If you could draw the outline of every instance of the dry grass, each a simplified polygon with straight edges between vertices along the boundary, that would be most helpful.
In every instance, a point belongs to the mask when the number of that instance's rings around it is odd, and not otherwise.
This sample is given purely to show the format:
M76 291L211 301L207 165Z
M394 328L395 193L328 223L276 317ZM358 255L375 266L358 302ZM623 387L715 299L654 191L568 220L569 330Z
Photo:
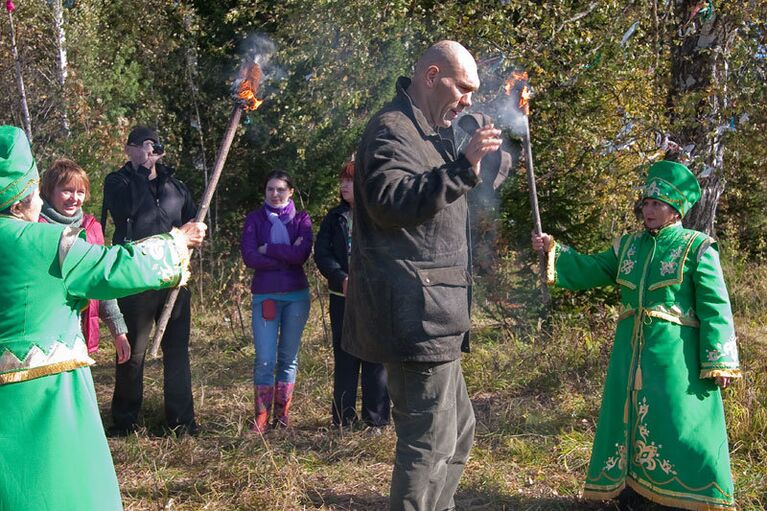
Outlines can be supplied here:
M293 417L295 427L258 436L247 433L252 404L251 375L253 348L248 336L248 298L240 297L246 332L244 338L231 294L224 303L226 312L204 312L198 303L193 329L192 356L196 411L203 430L199 437L178 439L162 435L161 363L149 361L145 381L144 430L129 438L110 440L126 510L381 510L387 509L387 496L395 438L391 429L376 437L364 431L340 431L329 428L329 401L332 371L332 351L324 332L316 295L303 343ZM509 305L488 308L476 318L473 353L464 359L465 373L478 420L475 446L456 499L460 510L584 510L613 509L577 499L588 461L614 322L609 307L594 313L556 313L542 326L524 319L524 311ZM725 393L738 502L743 510L762 510L767 503L767 469L762 462L767 454L767 307L767 268L727 268L737 316L742 357L747 379ZM107 417L113 379L110 348L106 346L98 355L94 373L103 415ZM490 317L507 311L507 318Z

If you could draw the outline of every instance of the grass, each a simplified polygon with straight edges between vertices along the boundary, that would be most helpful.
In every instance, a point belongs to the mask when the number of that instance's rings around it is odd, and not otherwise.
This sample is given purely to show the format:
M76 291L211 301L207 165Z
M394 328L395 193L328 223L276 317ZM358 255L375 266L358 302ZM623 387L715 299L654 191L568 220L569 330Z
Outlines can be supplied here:
M330 400L332 380L332 350L323 326L316 292L302 346L291 429L272 431L263 436L248 434L248 421L252 414L251 378L253 349L249 336L247 288L224 282L215 304L195 302L191 353L196 412L203 431L197 438L163 436L161 363L155 360L147 362L145 380L144 429L129 438L109 439L126 510L371 510L386 510L395 435L390 428L378 437L363 430L345 431L330 428ZM579 500L591 448L614 324L612 308L603 306L586 313L584 307L553 313L544 324L530 319L527 308L480 290L481 306L475 307L473 352L464 358L464 371L478 422L474 449L456 498L459 510L585 510L614 509L609 505ZM727 273L736 316L745 379L726 391L725 400L738 502L742 510L763 510L767 503L767 388L767 267L728 265ZM108 342L98 354L94 374L99 399L106 422L113 383L112 352Z

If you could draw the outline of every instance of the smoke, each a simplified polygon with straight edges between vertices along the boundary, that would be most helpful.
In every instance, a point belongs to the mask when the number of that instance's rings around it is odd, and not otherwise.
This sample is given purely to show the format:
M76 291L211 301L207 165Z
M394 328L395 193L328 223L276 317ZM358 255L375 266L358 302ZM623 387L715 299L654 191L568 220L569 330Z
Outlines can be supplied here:
M497 269L499 262L497 241L498 235L498 221L500 214L500 187L517 164L520 150L518 141L505 138L501 149L484 157L480 165L480 183L467 194L470 213L470 218L473 258L475 268L480 275L492 275ZM477 128L493 121L489 116L477 113L464 115L455 122L455 140L458 151L462 151Z
M507 130L512 137L519 139L529 136L529 129L527 116L520 105L523 89L526 89L528 101L532 96L532 90L528 85L527 78L517 80L510 84L508 79L504 79L502 85L495 96L488 104L488 109L495 120L495 124L502 129Z
M470 139L474 129L490 122L503 131L503 144L500 151L490 154L483 159L480 166L481 183L468 194L470 211L473 257L477 273L488 277L487 284L498 281L495 277L500 265L498 247L501 187L509 176L513 175L520 161L521 149L520 140L528 134L527 118L519 105L523 82L516 83L511 89L507 84L508 68L502 55L479 60L482 89L475 95L471 112L457 119L455 131L457 148L462 149ZM501 291L490 284L489 292Z
M255 33L247 36L239 45L238 54L242 55L244 61L250 61L258 65L264 70L269 67L272 57L276 50L275 44L266 35Z
M490 114L495 120L496 126L507 131L512 138L521 139L527 137L529 130L527 116L518 108L519 96L519 92L512 91L512 94L508 96L504 95L500 96L489 105Z
M238 76L239 70L244 66L254 63L258 65L261 71L261 76L258 91L258 95L260 99L269 94L274 88L273 84L285 78L286 72L271 59L276 51L276 47L273 41L265 35L258 33L253 33L246 37L240 44L238 50L238 54L242 56L241 63L235 73L233 80L232 93L237 94L242 77Z

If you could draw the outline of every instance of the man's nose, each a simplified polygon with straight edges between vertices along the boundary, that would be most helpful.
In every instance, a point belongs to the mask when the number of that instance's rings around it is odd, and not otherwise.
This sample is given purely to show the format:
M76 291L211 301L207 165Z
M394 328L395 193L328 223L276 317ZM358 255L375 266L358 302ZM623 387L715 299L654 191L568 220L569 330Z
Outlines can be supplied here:
M467 108L471 106L472 103L471 98L472 93L468 93L466 94L465 94L461 97L460 104Z

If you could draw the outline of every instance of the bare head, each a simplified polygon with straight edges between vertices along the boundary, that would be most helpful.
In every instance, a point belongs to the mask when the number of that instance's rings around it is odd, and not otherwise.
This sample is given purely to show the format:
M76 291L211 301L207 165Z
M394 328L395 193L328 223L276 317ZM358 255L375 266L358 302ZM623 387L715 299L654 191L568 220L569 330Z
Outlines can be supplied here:
M430 125L437 127L449 127L454 119L466 108L470 106L472 93L478 89L480 84L475 60L465 47L454 41L444 40L434 44L423 53L416 63L412 81L409 91L414 103L424 114Z

